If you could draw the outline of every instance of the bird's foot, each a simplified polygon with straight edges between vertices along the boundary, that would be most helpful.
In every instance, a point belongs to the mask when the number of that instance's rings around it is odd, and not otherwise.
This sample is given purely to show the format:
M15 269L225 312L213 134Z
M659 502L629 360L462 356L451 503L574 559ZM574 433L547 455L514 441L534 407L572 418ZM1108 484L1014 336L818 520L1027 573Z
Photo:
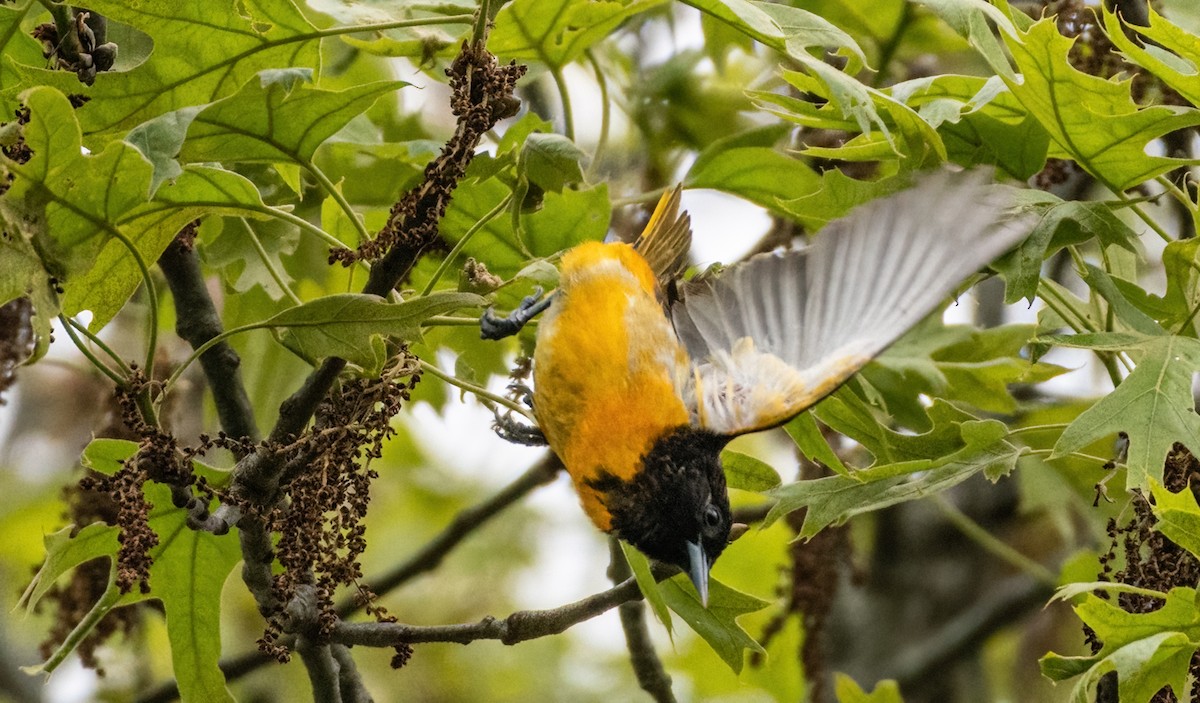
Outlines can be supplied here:
M553 296L543 297L543 291L542 287L536 287L531 295L524 298L516 309L505 317L500 317L495 314L493 308L487 308L480 320L481 339L497 340L517 334L529 320L549 307Z

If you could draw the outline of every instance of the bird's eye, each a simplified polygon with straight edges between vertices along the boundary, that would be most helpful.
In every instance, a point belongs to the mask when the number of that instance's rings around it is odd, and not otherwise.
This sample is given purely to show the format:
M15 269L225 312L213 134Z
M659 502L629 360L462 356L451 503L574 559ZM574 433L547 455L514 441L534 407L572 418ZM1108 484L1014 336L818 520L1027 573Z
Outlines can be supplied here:
M721 518L720 513L715 505L708 504L703 511L703 519L705 528L714 529L720 525Z

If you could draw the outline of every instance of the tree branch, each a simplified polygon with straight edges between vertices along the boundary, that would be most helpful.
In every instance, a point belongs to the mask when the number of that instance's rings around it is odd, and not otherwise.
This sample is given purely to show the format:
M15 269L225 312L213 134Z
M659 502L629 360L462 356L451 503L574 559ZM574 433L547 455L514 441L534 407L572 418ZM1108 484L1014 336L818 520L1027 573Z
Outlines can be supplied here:
M498 640L507 645L560 633L581 622L591 619L628 601L642 597L635 579L630 578L611 589L553 609L514 612L502 620L489 616L475 623L428 626L417 626L398 623L367 622L359 623L340 622L334 627L330 635L330 641L340 644L379 647L393 647L398 645L437 642L468 644L477 640ZM655 563L652 568L655 578L660 580L678 573L678 568Z
M675 703L676 699L671 688L672 680L665 670L651 642L647 626L644 602L640 600L630 600L621 604L618 609L634 672L641 687L658 703ZM633 575L617 538L610 538L610 577L616 584L627 580Z
M338 676L342 703L371 703L373 699L363 682L348 648L342 645L330 645L330 651L338 666Z
M341 689L339 685L338 667L328 645L316 643L306 637L299 637L296 648L302 659L309 676L313 691L313 700L325 703L342 703Z
M174 298L177 318L175 332L195 350L224 331L221 318L208 291L194 247L178 236L164 251L158 262ZM200 356L199 361L210 388L221 427L230 437L257 440L260 436L253 410L241 377L239 356L227 342L221 342Z
M1053 587L1026 576L1009 578L997 585L989 597L973 605L945 625L936 634L901 651L891 663L881 670L894 673L885 678L895 678L903 689L909 688L968 652L973 652L994 631L1012 624L1014 620L1046 602L1054 593Z

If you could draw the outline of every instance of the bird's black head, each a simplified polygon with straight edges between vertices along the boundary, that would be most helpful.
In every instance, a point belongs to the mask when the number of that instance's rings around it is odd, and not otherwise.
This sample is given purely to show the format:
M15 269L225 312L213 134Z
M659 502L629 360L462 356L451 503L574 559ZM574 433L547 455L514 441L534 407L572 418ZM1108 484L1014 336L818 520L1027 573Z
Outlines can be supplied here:
M659 439L642 459L641 469L630 482L607 475L592 484L603 494L605 505L612 517L612 528L617 535L633 544L649 557L679 566L693 579L702 600L706 601L709 568L728 543L732 520L724 474L718 457L728 439L702 429L684 426Z

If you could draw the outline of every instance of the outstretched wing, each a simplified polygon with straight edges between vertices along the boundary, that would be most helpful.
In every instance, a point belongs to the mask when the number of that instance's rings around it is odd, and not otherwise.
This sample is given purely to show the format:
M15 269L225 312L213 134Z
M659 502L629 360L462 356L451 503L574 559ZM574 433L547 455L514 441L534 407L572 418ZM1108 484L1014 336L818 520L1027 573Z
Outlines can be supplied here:
M1028 233L1029 223L1013 216L1012 190L990 185L991 172L954 173L943 171L923 177L915 187L865 205L827 226L808 248L760 255L711 276L686 283L670 312L677 332L694 362L684 395L694 424L721 434L736 435L777 426L825 397L934 309L968 277L1020 242Z

